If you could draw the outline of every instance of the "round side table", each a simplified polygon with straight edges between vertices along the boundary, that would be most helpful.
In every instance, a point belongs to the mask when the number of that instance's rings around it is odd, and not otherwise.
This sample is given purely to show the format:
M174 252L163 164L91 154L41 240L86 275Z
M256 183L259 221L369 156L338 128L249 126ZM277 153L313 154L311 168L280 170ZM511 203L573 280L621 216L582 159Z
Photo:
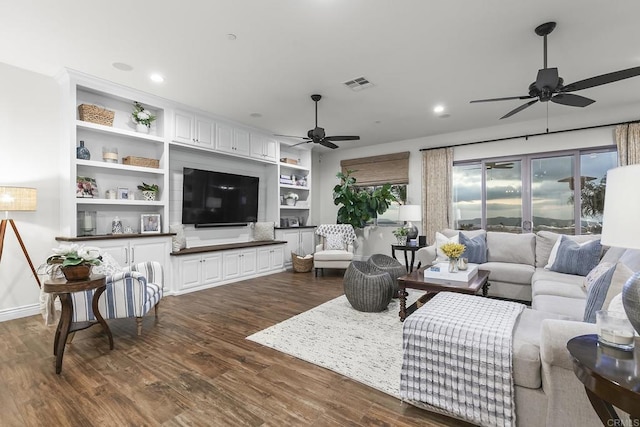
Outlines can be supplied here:
M43 292L57 295L60 299L62 307L61 316L56 330L54 342L54 350L53 352L56 357L56 374L60 374L65 347L69 333L84 329L98 323L101 325L109 340L110 349L113 349L113 338L110 330L106 322L99 312L98 307L98 302L100 295L106 290L106 280L105 276L96 274L91 276L88 280L68 281L65 278L46 280L43 285ZM92 301L92 310L98 322L72 322L74 309L72 299L70 295L71 293L84 291L96 289Z
M640 355L637 348L632 351L625 351L619 350L599 344L596 334L573 337L567 344L567 348L573 359L574 373L583 384L587 395L594 409L605 426L612 425L610 420L620 420L613 406L627 412L634 421L633 425L640 420Z

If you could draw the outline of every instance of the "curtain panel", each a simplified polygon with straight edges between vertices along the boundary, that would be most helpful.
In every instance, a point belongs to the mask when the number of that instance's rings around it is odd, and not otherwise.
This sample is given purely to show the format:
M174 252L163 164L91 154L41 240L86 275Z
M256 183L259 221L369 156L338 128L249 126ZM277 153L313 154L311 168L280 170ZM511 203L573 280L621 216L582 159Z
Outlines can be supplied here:
M409 180L408 172L409 166L409 157L410 151L397 153L361 158L343 160L340 162L342 173L346 174L347 170L353 170L352 176L356 178L356 184L359 186L373 186L382 185L387 183L394 184L408 184Z
M615 136L619 159L619 165L623 166L640 163L640 123L629 123L631 124L618 125L615 130Z
M422 228L429 242L435 242L435 232L452 227L451 219L452 205L452 182L453 156L453 148L441 148L423 151L422 168L422 206L423 214Z

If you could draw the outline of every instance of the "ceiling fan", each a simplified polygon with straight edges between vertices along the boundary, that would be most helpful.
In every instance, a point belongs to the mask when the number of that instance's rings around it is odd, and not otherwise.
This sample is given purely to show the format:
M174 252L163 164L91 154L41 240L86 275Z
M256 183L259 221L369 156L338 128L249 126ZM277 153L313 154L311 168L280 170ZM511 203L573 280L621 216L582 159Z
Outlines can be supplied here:
M601 75L578 81L564 86L563 78L559 77L558 68L547 68L547 35L551 33L556 26L556 22L548 22L535 27L535 33L545 39L543 43L544 49L544 68L539 70L535 81L529 87L528 95L469 101L473 103L523 99L533 99L509 112L499 119L508 118L538 102L545 102L550 101L559 104L576 107L586 107L596 101L570 92L581 90L610 83L640 75L640 67L635 67Z
M318 102L322 97L318 94L314 94L310 97L315 103L315 128L308 131L307 137L303 137L286 135L275 135L279 136L297 138L301 138L306 140L295 145L311 142L317 143L332 149L338 148L338 146L331 141L342 141L359 140L360 136L326 136L324 128L318 127Z

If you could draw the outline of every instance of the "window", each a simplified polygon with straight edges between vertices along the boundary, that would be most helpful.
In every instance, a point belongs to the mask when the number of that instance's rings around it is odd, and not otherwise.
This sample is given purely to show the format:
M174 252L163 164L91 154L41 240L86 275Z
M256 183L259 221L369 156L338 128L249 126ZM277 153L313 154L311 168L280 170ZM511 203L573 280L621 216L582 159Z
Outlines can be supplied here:
M387 210L383 214L379 215L373 220L368 223L370 224L375 224L383 226L387 225L388 226L392 225L395 226L401 224L398 220L398 216L399 206L406 203L406 184L401 184L397 185L392 185L391 191L398 200L398 202L392 202ZM380 186L370 186L368 187L359 187L365 190L371 192Z
M547 153L509 158L489 159L453 164L453 203L455 227L459 229L484 229L492 231L503 231L516 233L546 230L564 234L599 234L602 228L601 222L604 204L604 195L607 171L617 166L617 155L616 148L607 148L554 153Z

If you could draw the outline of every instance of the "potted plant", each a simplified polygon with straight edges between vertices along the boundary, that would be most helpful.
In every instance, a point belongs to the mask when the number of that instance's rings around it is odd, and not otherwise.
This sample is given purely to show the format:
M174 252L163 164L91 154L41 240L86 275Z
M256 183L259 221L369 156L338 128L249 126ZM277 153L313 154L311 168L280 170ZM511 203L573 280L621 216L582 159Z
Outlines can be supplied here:
M286 204L290 206L294 206L296 203L299 197L297 193L292 192L288 192L283 196Z
M350 175L355 171L348 170L346 174L339 172L336 176L341 180L340 184L336 185L333 190L334 205L340 206L337 215L337 222L343 224L350 224L355 228L364 228L367 222L385 212L389 207L392 202L397 200L391 190L391 184L385 184L372 190L358 187L356 185L356 178Z
M152 115L150 111L146 109L143 105L136 101L134 101L134 110L132 113L132 118L136 126L136 130L139 132L148 133L152 122L156 120L156 116Z
M159 186L156 184L147 184L143 182L142 181L142 185L138 185L137 188L142 191L143 196L144 200L149 201L155 201L157 197L157 195L159 191Z
M397 238L398 244L398 245L402 246L406 245L407 241L407 237L408 231L405 227L400 227L393 231L393 235Z
M445 255L449 258L449 272L457 272L459 268L458 265L458 261L460 257L464 252L467 247L463 244L451 242L448 242L439 247Z
M69 245L61 245L57 248L53 249L54 254L47 258L46 264L51 266L50 275L54 278L58 269L62 272L67 280L87 280L90 276L92 267L101 263L101 257L99 248L95 247L85 247L74 243Z

